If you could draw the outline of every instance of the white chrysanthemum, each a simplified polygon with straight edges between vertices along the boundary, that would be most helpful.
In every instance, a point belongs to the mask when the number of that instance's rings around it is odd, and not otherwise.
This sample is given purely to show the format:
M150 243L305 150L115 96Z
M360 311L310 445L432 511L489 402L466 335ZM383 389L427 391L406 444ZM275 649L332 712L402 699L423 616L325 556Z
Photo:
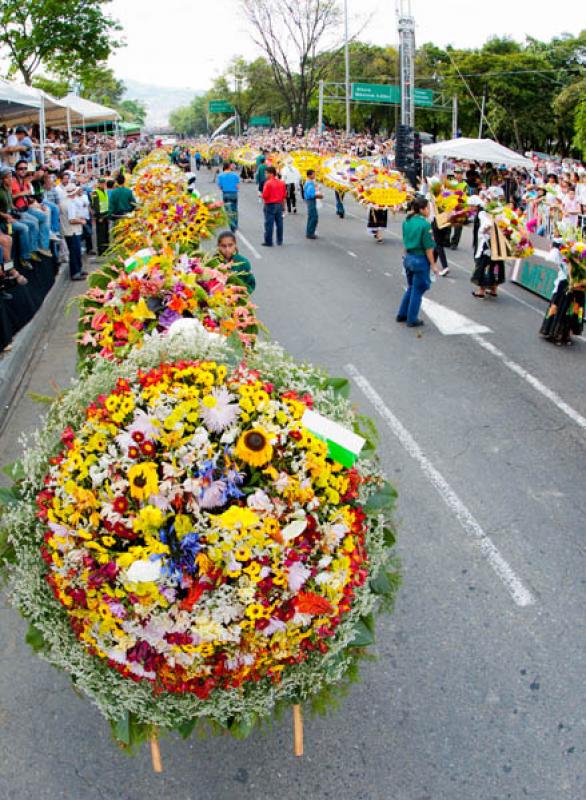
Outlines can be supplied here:
M213 406L209 407L204 404L201 409L201 417L207 429L210 431L218 433L233 425L240 413L240 409L237 403L231 402L236 399L225 387L220 387L213 390L206 399L214 402Z

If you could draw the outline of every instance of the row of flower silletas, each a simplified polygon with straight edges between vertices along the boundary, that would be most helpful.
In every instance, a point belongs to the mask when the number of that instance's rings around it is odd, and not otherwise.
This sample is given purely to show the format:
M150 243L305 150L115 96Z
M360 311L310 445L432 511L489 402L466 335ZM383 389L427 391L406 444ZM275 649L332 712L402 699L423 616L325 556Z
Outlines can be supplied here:
M331 458L327 443L302 422L310 409L353 430L372 427L358 417L348 400L349 384L307 364L300 364L269 340L248 342L207 329L195 318L164 331L148 331L122 358L96 358L79 381L52 403L43 427L28 439L21 462L11 468L15 488L4 492L3 549L11 599L30 623L27 641L51 663L69 673L76 688L90 698L110 722L115 738L127 748L140 743L156 728L188 736L195 728L243 737L285 705L306 702L318 710L338 696L357 673L359 661L374 640L374 611L391 607L399 579L393 556L394 533L390 514L396 495L379 470L369 438L358 460L345 466ZM137 182L159 162L152 156L140 168Z

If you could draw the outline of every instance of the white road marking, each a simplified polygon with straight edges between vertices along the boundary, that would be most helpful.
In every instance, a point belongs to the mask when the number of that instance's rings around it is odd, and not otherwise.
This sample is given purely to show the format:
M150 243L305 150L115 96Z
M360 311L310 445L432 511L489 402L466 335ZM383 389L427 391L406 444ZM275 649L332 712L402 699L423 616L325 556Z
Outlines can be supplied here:
M467 317L432 300L424 298L422 302L422 309L443 335L479 334L492 332L490 328L475 322Z
M238 231L238 236L250 250L254 256L258 260L262 260L262 256L250 242L249 242L241 231Z
M354 258L358 258L357 254L349 250L346 250L347 254Z
M471 338L478 343L481 347L495 356L512 371L524 380L537 391L550 401L561 411L582 429L586 430L586 418L568 404L555 392L548 387L517 363L506 356L502 351L479 335L473 334Z
M433 465L409 432L387 406L368 380L351 364L346 364L345 370L355 382L369 400L406 451L419 465L446 505L455 515L464 530L478 546L481 553L509 592L514 602L522 608L536 603L536 598L515 573L491 539L484 531L477 520L442 475Z
M391 277L391 274L387 272L384 272L384 275L388 277Z

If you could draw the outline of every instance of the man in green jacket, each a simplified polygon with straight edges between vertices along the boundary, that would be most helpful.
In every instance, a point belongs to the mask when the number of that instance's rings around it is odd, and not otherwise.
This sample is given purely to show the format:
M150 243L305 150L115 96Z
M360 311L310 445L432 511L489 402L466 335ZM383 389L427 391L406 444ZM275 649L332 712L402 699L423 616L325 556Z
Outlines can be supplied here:
M109 199L109 214L113 219L124 217L133 211L136 206L136 201L132 191L125 186L125 177L121 172L116 179L116 187L111 193Z

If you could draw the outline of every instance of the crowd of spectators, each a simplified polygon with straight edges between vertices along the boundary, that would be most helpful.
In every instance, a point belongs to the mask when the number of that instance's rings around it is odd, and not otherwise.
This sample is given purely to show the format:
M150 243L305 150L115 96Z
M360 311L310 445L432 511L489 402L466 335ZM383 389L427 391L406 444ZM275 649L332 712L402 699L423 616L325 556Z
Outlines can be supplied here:
M60 140L64 135L52 131L47 141L52 143L55 155L50 155L51 145L47 148L45 165L35 164L35 135L22 126L6 136L0 151L0 302L10 302L15 286L25 286L34 270L44 268L43 260L49 259L56 269L62 261L68 261L71 281L83 281L87 274L83 264L83 253L103 255L109 245L109 232L112 221L131 212L135 205L134 195L126 186L126 177L134 168L139 157L139 148L128 150L118 169L87 172L76 168L71 156L90 147L111 147L119 145L112 138L94 134L79 149L76 142L64 145Z

